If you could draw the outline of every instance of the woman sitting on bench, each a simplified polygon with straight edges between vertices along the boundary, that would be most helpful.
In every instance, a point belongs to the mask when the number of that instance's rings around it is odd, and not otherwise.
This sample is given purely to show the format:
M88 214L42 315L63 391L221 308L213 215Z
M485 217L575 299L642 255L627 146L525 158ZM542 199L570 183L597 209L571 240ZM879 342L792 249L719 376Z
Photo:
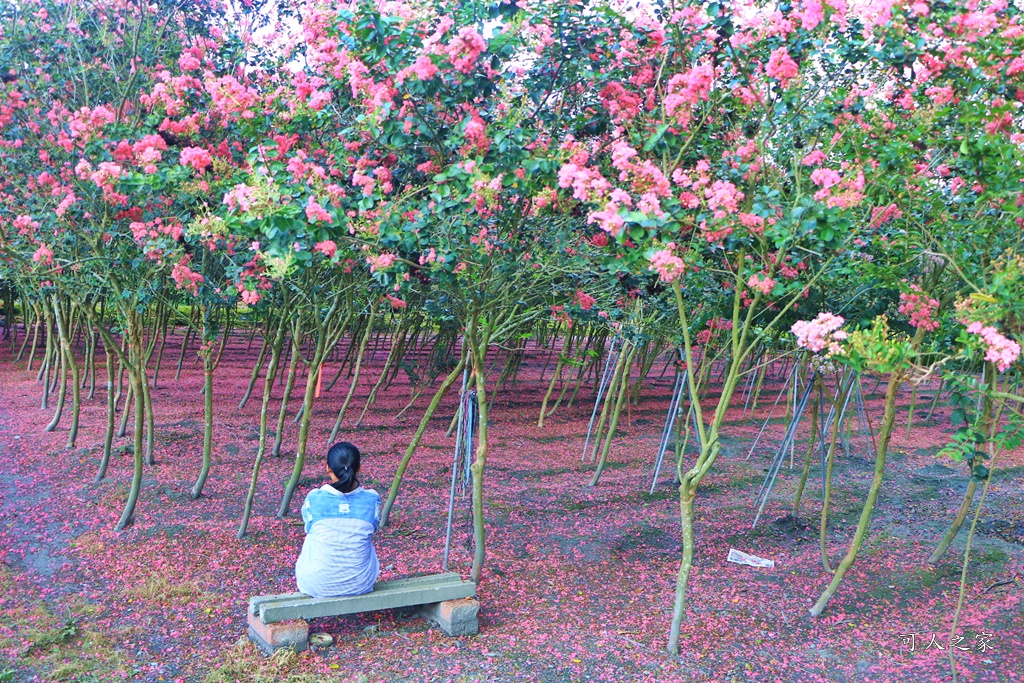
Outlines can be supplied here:
M317 598L353 596L371 592L379 574L379 565L371 537L377 529L381 512L381 498L376 492L359 486L360 452L352 443L340 442L330 448L327 455L327 468L331 482L307 494L301 510L306 536L295 568L298 591Z

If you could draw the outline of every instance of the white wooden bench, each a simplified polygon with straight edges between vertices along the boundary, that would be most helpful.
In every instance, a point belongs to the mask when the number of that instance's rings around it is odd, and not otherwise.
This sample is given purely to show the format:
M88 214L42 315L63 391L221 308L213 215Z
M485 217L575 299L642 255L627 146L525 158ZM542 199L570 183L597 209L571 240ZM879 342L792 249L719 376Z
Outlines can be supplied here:
M297 652L305 650L308 644L308 619L408 607L419 607L420 614L439 625L444 632L452 636L471 635L477 633L478 627L477 615L479 604L475 598L476 587L474 582L465 580L457 573L444 573L375 583L373 591L362 595L336 598L314 598L301 593L258 596L250 599L248 612L249 638L270 655L279 648L288 647Z

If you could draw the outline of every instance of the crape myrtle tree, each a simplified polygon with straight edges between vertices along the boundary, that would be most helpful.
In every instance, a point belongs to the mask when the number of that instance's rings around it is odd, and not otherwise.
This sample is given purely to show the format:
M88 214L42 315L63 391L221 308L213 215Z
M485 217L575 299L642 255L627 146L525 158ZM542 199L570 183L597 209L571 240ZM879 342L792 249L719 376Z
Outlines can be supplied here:
M485 557L483 485L488 446L487 415L496 386L488 387L488 354L495 345L508 346L556 308L569 302L584 274L578 257L582 217L557 213L537 192L555 179L556 160L536 157L534 151L554 144L559 132L547 128L555 120L536 116L537 110L547 105L537 91L527 65L537 41L514 4L444 3L414 8L357 3L347 8L313 4L304 16L305 60L312 72L309 81L330 94L325 113L348 124L337 139L323 141L327 155L345 167L346 188L309 197L306 213L320 218L330 250L343 243L361 249L374 279L389 290L387 300L400 309L421 290L435 302L439 312L456 320L462 330L463 348L459 361L443 381L401 463L386 504L385 517L393 507L403 473L434 409L465 369L475 392L480 423L472 472L475 551L472 578L479 579Z
M592 77L581 90L590 95L594 134L561 143L569 156L559 172L559 189L588 210L588 220L607 232L607 269L655 273L676 299L687 364L693 368L693 336L700 323L701 302L720 300L729 322L729 364L722 391L710 416L696 403L701 455L678 471L684 544L669 649L676 652L693 549L693 507L696 490L720 453L719 433L748 355L821 280L838 268L850 268L870 244L904 238L921 252L928 250L926 235L940 242L950 215L973 221L988 213L992 231L1013 230L1019 192L1016 81L1022 66L1018 11L1001 2L986 5L805 2L781 5L659 4L653 9L602 10L608 40L597 43L590 60ZM812 612L819 615L856 556L884 473L885 452L894 422L895 395L929 326L910 314L917 328L912 339L892 337L879 319L860 342L875 365L890 375L874 480L852 546ZM824 347L839 355L842 320L825 317L812 330L818 339L837 334ZM986 181L978 176L992 172L1000 177ZM908 313L921 304L911 300Z
M231 235L223 220L210 220L210 195L223 195L222 187L245 165L250 130L238 125L246 110L236 102L254 64L266 56L251 40L251 32L266 24L267 9L262 2L239 9L223 3L30 3L3 4L4 49L0 55L4 86L0 242L11 273L29 293L48 286L59 296L38 298L48 319L72 310L98 333L107 355L108 389L125 368L135 405L133 482L119 528L130 522L139 493L143 462L153 463L154 430L148 367L162 327L163 341L156 357L158 371L169 321L197 327L204 368L204 459L191 496L199 497L211 466L214 344L238 297L255 304L251 282L252 260L235 248L246 235ZM116 393L108 392L108 425L99 477L104 475L109 458L120 384ZM69 445L73 445L78 412L77 365L65 340L62 367L71 366L74 407ZM194 317L179 316L177 304L183 302L197 311Z
M305 365L294 466L277 511L285 516L302 472L313 419L343 421L371 334L419 306L430 323L463 339L399 466L384 509L387 518L420 438L444 395L465 375L481 417L473 465L474 579L480 579L485 558L484 475L488 452L487 416L497 389L487 358L550 326L587 322L601 342L612 333L627 336L601 422L603 462L630 389L630 363L649 369L648 343L681 343L691 396L700 397L716 358L725 362L721 394L706 405L693 401L699 454L677 461L683 546L668 648L676 653L693 553L695 492L720 456L726 411L763 350L795 338L798 347L889 378L874 477L853 541L812 612L820 614L857 556L880 488L900 384L939 372L970 401L980 391L985 405L958 436L973 477L987 486L994 431L1005 405L1020 401L1007 374L1017 360L1019 323L1012 292L1019 280L1021 27L1017 9L1004 3L803 2L792 3L437 2L428 4L311 2L295 8L297 25L257 26L273 13L208 4L102 5L45 2L2 5L0 61L0 266L45 327L46 357L70 374L76 416L79 385L69 326L82 320L101 337L111 386L114 361L127 372L135 406L133 486L119 528L131 520L152 435L149 365L163 321L184 322L199 334L204 375L204 453L193 495L198 496L210 471L216 340L240 305L265 317L265 343L250 379L250 391L266 361L258 447L239 532L244 534L271 428L271 384L287 372L271 450L278 454L291 392ZM324 363L347 331L355 354L349 393L337 417L315 413ZM860 306L866 286L885 292L884 306ZM117 401L108 389L107 462ZM980 383L972 372L982 349L987 363Z

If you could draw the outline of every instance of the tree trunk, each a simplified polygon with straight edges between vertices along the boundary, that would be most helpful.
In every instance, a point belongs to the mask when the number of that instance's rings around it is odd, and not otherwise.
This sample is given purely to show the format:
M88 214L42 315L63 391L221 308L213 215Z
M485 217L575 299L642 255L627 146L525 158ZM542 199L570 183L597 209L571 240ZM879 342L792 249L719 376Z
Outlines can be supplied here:
M886 394L884 415L880 431L876 460L875 472L852 543L846 555L838 567L830 583L810 611L811 616L819 616L837 590L845 575L855 560L860 547L869 527L872 512L883 482L887 450L895 422L897 393L902 382L902 371L896 370L891 375Z
M362 363L367 344L371 335L376 312L376 308L371 305L370 314L366 329L360 344L357 357L355 363L353 375L349 390L345 400L339 412L329 439L332 443L336 441L338 433L348 406L355 392L360 375Z
M478 583L481 577L485 556L485 524L483 504L483 478L488 450L488 433L487 416L488 404L486 392L486 355L489 344L486 332L481 333L477 325L478 320L474 320L471 324L472 330L468 336L471 341L471 359L476 379L476 393L479 421L475 459L470 468L472 475L472 492L474 543L474 559L470 576L471 580Z
M634 344L629 351L621 370L617 397L603 445L600 458L597 467L589 484L590 488L596 486L605 465L612 440L615 434L624 402L628 398L630 373L634 358L640 346ZM612 399L610 393L608 399Z
M273 384L276 375L285 337L287 315L282 311L281 319L271 349L271 356L265 379L260 415L259 442L248 493L246 497L242 518L237 533L238 538L244 537L251 514L256 489L261 465L266 451L267 429L269 406Z
M433 398L420 422L419 426L410 443L397 470L384 505L379 526L382 528L388 525L390 514L398 494L402 479L412 457L428 425L430 420L443 398L462 372L466 364L466 360L463 355L456 367L446 378Z

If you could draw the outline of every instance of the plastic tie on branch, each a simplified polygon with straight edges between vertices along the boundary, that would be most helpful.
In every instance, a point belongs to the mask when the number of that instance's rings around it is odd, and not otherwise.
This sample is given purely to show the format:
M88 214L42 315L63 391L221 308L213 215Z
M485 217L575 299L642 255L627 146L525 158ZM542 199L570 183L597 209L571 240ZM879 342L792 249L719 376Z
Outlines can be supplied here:
M726 559L730 562L754 567L767 568L773 568L775 564L774 560L765 559L730 548L728 555Z

